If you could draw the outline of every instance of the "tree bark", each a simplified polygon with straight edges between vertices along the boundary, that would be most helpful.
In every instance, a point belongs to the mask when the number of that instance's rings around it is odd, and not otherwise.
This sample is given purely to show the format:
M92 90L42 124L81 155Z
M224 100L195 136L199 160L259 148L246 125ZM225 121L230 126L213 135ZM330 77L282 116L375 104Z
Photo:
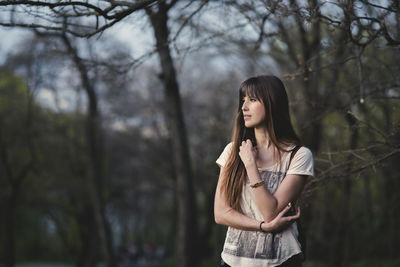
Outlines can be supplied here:
M325 107L319 104L322 103L322 98L319 91L319 78L312 76L311 64L314 56L315 60L314 68L319 69L321 62L321 58L319 54L321 37L321 30L320 21L317 19L312 25L311 34L311 38L308 38L308 33L303 24L304 19L298 10L299 10L298 4L295 0L291 0L290 4L295 14L295 18L297 22L297 28L299 36L300 49L301 59L299 60L296 55L295 49L291 43L288 33L284 29L283 33L283 37L289 49L289 55L297 67L303 69L301 84L303 88L304 95L307 100L307 102L305 114L312 118L318 118L317 114L320 114L320 110ZM301 137L306 145L315 153L319 151L321 140L323 127L321 119L315 119L305 128ZM315 8L318 13L318 4L316 0L309 0L309 6ZM277 24L282 30L285 25L281 22Z
M334 266L347 266L349 258L347 254L349 250L349 244L350 240L348 235L351 224L349 223L352 186L351 176L343 177L343 180L339 182L341 182L341 186L343 193L340 208L341 206L340 214L338 217L335 239L331 257L334 264ZM350 149L355 149L357 146L359 137L359 133L357 125L357 120L350 113L346 113L345 117L350 129L350 139L349 145ZM352 164L349 164L347 168L349 172L352 168ZM351 161L352 156L351 154L348 158L349 161Z
M15 261L15 233L14 228L15 218L15 214L17 207L17 201L19 193L19 185L13 185L11 189L11 195L8 202L6 207L5 222L5 255L4 253L5 259L5 267L14 267L16 262Z
M6 267L14 267L16 263L15 254L15 218L23 183L28 178L28 174L33 170L36 158L35 155L35 149L33 143L32 129L33 121L33 100L32 95L28 94L25 123L25 132L23 136L30 158L27 163L17 168L13 167L13 163L9 155L9 149L14 149L8 147L6 139L3 135L2 129L8 129L0 116L0 165L3 165L5 177L10 187L10 195L5 206L5 231L4 262Z
M400 162L400 156L398 155L392 158L392 168L382 168L383 178L382 185L384 194L383 203L383 207L382 216L388 220L385 222L385 226L386 232L390 238L387 241L387 255L392 258L396 258L398 254L397 245L398 239L400 235L400 231L398 226L400 221L400 216L398 210L399 205L400 201L400 197L398 193L400 189L400 183L397 175L400 171L400 165L397 163ZM389 133L394 131L392 123L394 120L391 113L389 103L382 103L381 107L384 118L385 126L385 132ZM400 140L400 136L399 131L393 135L393 140Z
M165 92L165 115L167 122L172 145L172 152L176 176L177 188L178 221L177 244L177 266L196 266L195 247L195 243L197 234L196 213L196 208L192 178L192 174L186 130L182 111L180 94L174 66L169 46L169 33L167 24L168 20L168 10L170 7L163 0L157 4L158 11L147 10L151 23L153 27L157 50L162 71L161 79L163 83Z
M94 215L98 230L106 263L108 267L115 267L116 263L113 248L111 230L105 214L105 201L103 197L104 193L104 175L103 171L104 165L104 153L100 119L97 103L97 97L93 86L88 76L88 72L83 62L65 34L63 34L62 38L80 74L82 85L88 97L88 107L86 125L87 139L89 147L89 156L91 160L91 180L88 184L89 194L91 198L94 212Z

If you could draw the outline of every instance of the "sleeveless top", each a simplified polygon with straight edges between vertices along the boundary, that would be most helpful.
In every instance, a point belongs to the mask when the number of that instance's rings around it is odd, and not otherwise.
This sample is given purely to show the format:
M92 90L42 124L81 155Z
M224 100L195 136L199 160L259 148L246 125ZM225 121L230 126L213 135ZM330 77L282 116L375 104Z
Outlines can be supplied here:
M224 261L231 266L246 266L263 267L280 265L294 255L301 253L301 246L298 240L298 234L297 223L295 222L281 232L275 233L266 233L259 231L249 231L228 227L223 250L221 256ZM277 164L267 168L259 168L261 179L265 182L264 187L272 194L276 191L279 185L287 174L293 174L313 176L313 159L311 151L305 147L301 147L296 153L288 169L290 157L290 153L286 153L283 157L280 166ZM242 193L241 207L244 214L249 217L260 221L264 220L256 205L253 193L247 177ZM232 149L232 143L229 143L215 163L223 167Z

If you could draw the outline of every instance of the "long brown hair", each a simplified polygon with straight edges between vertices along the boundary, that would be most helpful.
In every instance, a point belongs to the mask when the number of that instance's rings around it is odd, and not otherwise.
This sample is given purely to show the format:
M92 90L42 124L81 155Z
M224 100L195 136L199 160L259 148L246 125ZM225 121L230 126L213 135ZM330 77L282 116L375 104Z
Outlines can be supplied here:
M246 170L239 156L239 148L242 141L250 139L255 146L256 142L254 128L246 128L244 122L242 108L245 96L251 97L255 98L264 104L266 116L264 121L270 140L278 152L279 161L281 157L281 152L288 152L285 147L292 145L301 145L300 140L296 134L291 123L289 111L288 97L284 86L281 80L274 76L264 76L251 77L240 84L239 93L239 104L235 120L232 141L232 149L225 165L224 170L221 190L224 190L228 203L232 208L241 212L241 195L246 176Z

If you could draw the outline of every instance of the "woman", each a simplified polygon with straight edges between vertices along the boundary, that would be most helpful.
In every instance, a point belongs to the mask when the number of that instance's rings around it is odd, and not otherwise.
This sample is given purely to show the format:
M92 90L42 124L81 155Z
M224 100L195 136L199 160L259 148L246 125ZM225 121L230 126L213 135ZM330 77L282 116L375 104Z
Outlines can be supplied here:
M216 223L229 226L223 250L221 255L225 266L301 266L301 245L298 239L298 229L295 220L299 218L300 213L299 209L291 214L287 214L292 204L296 202L309 176L313 176L313 160L311 151L302 146L291 124L289 112L288 98L283 83L276 76L260 76L250 78L242 83L239 90L239 107L237 113L232 142L228 144L216 162L221 168L215 198L214 210Z

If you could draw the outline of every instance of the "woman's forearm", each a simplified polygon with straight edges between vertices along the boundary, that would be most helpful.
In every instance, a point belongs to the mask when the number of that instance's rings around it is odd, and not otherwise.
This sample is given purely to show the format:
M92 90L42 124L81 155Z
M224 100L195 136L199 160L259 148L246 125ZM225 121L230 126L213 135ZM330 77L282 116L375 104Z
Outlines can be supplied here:
M262 223L255 219L249 217L231 208L227 208L223 211L215 209L215 219L216 223L235 228L243 230L254 231L261 231L260 226L263 232L273 232L280 231L284 229L290 225L293 221L299 218L300 214L299 208L294 216L283 217L284 213L288 211L290 207L286 206L272 221Z
M268 222L274 219L279 211L277 210L278 204L277 200L264 186L260 186L252 189L254 196L255 202L264 219ZM247 174L249 178L251 185L262 181L261 177L258 170L256 166L250 166L246 168Z
M260 186L252 189L256 205L257 206L265 221L268 222L272 221L288 204L298 198L302 191L307 180L307 176L294 174L288 174L279 185L276 191L272 195L265 186ZM251 185L257 183L261 181L261 177L258 170L256 166L247 166L246 169Z
M229 207L227 207L223 209L225 210L215 210L215 220L217 224L228 226L235 228L244 230L259 231L260 223L260 222L241 213L240 212Z
M234 209L228 204L226 199L225 192L222 188L222 179L223 167L221 167L220 173L215 194L214 205L214 217L216 223L244 230L250 230L255 231L259 230L260 222L253 218L251 218L238 211Z
M214 216L216 223L244 230L248 230L259 231L261 222L253 218L251 218L236 210L231 207L227 202L224 190L222 190L222 179L221 175L223 172L221 167L220 175L217 186L215 194L214 207ZM277 213L271 218L265 216L265 212L263 208L264 204L269 202L262 200L262 196L257 198L256 199L256 204L260 211L262 211L261 214L265 220L265 223L262 224L262 229L265 231L273 231L281 227L281 223L278 219L278 226L275 219L275 223L268 223L272 220L276 218L279 213ZM255 188L256 189L260 189L265 187ZM269 192L268 193L269 195L274 198Z

